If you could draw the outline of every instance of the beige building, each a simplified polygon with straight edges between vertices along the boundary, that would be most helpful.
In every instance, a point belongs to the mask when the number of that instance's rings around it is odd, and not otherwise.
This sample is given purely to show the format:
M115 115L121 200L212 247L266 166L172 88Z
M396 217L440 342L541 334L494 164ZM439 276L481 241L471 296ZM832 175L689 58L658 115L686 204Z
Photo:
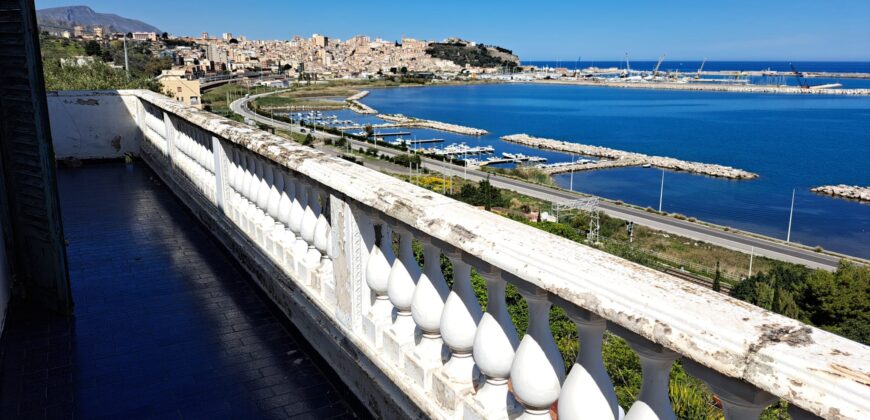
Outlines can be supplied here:
M222 40L225 41L230 41L233 37L232 33L223 33L222 36Z
M158 36L155 32L134 32L133 34L132 32L133 38L134 40L147 41L156 41Z
M317 34L313 34L311 39L314 46L317 47L323 48L327 47L327 46L329 42L328 37L321 35Z
M95 27L94 28L94 33L97 38L102 38L104 35L104 31L102 27L97 26Z
M202 107L200 84L199 79L190 80L186 78L186 74L184 69L172 69L170 70L164 70L161 75L156 78L162 84L162 90L164 94L188 105L194 106L201 109Z
M82 37L84 33L84 27L80 25L77 25L73 27L73 36L76 37Z

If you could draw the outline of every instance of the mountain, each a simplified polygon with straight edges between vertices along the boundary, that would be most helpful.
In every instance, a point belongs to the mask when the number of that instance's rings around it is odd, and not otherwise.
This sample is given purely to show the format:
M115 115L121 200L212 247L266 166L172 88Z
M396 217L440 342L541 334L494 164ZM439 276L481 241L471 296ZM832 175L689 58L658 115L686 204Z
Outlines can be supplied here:
M41 30L55 31L70 30L77 25L88 27L101 27L110 32L150 32L163 33L160 29L138 20L122 17L115 14L99 13L86 6L68 6L37 10L37 20Z

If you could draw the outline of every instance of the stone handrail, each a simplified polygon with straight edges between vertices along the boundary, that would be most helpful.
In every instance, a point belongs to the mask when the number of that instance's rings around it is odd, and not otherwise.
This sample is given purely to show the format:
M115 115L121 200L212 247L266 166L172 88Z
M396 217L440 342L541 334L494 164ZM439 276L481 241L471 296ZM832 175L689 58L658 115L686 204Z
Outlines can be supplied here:
M162 161L186 177L278 266L343 326L349 339L428 415L443 418L506 418L521 411L528 417L547 416L554 406L562 418L619 418L624 408L626 419L674 418L668 398L667 380L672 363L682 358L686 371L708 383L722 402L727 419L757 418L764 408L779 398L789 401L794 418L867 418L870 414L870 348L645 267L470 206L413 185L147 91L123 91L142 99L138 118L146 139L141 147L146 160ZM619 407L602 362L601 343L605 329L628 340L640 357L644 378L638 401L626 408ZM554 304L565 309L577 326L581 345L577 360L567 376L548 325L549 307ZM516 286L529 305L529 327L520 343L503 301L506 282ZM488 281L487 311L482 314L469 281L471 267ZM454 264L454 288L449 291L437 263L443 253ZM421 271L410 248L415 239L424 245L424 263ZM475 391L475 365L486 382ZM398 256L393 253L392 236L398 237ZM444 363L442 347L449 348L449 361Z

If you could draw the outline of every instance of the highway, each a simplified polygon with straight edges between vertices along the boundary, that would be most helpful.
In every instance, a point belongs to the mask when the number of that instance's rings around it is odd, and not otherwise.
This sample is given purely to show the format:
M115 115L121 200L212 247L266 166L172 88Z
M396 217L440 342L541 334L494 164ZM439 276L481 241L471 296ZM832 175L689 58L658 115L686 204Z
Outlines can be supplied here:
M653 213L625 205L621 205L601 199L599 207L607 215L668 233L746 253L804 265L808 267L835 270L842 257L790 244L770 238L742 233L731 230L726 231L721 227L710 226ZM485 172L470 168L465 168L428 158L422 158L422 166L432 171L476 181L484 179L488 176L492 185L551 202L562 202L583 197L584 195L566 190L530 183ZM266 125L292 132L301 132L301 127L273 120L259 115L248 109L248 102L258 97L271 94L266 93L238 99L230 104L231 111ZM351 144L355 149L375 147L383 154L393 156L403 152L393 149L351 140ZM315 137L334 139L339 137L330 133L315 132Z

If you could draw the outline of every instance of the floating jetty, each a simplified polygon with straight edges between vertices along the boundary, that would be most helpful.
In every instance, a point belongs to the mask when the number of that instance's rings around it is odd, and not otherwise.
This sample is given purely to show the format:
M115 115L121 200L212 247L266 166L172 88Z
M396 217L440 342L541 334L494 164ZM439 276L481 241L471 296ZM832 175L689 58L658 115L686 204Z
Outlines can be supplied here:
M363 98L369 94L369 91L361 91L349 97L345 100L348 104L351 110L360 114L364 114L373 115L378 113L378 111L358 101Z
M870 187L855 186L851 186L843 184L838 185L828 185L812 188L811 191L816 193L828 195L836 197L868 202L870 202Z
M483 166L495 164L510 163L526 163L524 162L535 163L546 162L547 158L536 156L528 156L520 153L514 154L508 153L502 153L502 157L497 157L493 156L483 160L473 160L470 164L477 166Z
M488 134L488 131L480 129L435 121L408 117L401 114L379 114L378 118L391 122L403 127L422 128L432 129L466 135L477 136L482 136Z
M442 148L433 148L426 151L435 155L444 156L455 156L464 155L462 156L472 155L487 154L494 153L494 148L491 146L469 146L464 143L457 144L451 144Z
M440 143L444 141L444 139L432 138L434 139L410 139L398 138L391 143L395 145L416 145L434 143Z
M626 88L645 89L680 90L689 91L703 91L753 93L798 94L865 96L870 96L870 89L847 89L803 88L795 86L784 86L762 85L730 84L677 83L667 82L655 83L614 81L610 82L576 79L553 79L551 80L535 80L534 83L549 84L561 84Z
M586 145L550 139L533 137L526 134L515 134L502 137L502 140L527 146L607 159L592 162L585 160L571 164L553 165L542 167L545 172L551 174L568 172L574 170L585 170L637 166L645 167L652 166L664 169L687 172L704 175L732 179L752 179L757 178L758 174L726 166L686 161L672 158L653 156L596 146Z

